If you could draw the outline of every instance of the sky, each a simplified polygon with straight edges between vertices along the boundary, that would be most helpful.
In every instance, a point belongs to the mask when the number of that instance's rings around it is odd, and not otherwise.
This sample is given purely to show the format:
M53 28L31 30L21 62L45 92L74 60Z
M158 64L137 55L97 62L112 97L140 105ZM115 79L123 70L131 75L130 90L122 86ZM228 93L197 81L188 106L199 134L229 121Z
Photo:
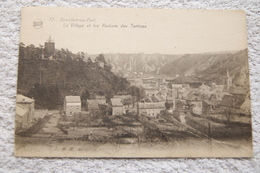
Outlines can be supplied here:
M22 9L20 41L26 45L33 44L36 46L43 45L46 40L51 36L55 43L55 48L66 48L74 53L81 52L87 52L88 54L111 53L142 53L151 54L155 53L168 54L178 54L229 51L241 50L247 48L246 31L246 20L244 11L204 10L184 10L162 9L127 9L81 8L30 7Z

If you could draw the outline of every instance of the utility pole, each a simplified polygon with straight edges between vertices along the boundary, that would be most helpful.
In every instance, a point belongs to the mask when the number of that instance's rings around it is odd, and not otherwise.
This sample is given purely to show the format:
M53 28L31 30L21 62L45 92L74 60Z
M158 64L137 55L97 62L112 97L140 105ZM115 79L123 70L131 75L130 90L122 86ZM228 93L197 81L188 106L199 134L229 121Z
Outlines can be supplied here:
M137 102L137 117L139 117L139 102Z
M209 123L208 121L208 142L210 146L211 148L212 146L211 133L210 121Z
M41 69L40 71L40 86L41 84Z

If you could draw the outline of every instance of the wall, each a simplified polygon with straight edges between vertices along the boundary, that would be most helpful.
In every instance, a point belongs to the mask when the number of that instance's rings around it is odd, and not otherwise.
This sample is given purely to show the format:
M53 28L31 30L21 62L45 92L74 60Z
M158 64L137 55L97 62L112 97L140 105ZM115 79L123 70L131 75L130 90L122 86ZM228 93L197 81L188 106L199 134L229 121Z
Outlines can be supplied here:
M112 115L122 115L123 113L123 106L119 107L119 106L115 107L112 107Z
M71 116L75 113L77 113L81 112L81 103L66 103L66 100L65 103L65 108L66 114L67 116Z

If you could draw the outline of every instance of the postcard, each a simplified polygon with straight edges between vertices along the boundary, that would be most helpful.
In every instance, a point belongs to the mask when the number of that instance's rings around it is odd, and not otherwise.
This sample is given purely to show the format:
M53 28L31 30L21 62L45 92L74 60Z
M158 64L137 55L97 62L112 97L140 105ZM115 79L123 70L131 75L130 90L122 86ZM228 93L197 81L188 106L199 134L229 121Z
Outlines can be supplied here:
M246 15L244 11L236 10L198 10L90 8L32 7L24 7L21 12L21 26L20 37L15 124L15 155L19 157L83 157L106 158L166 158L189 157L252 157L253 153L252 140L252 125L246 27Z

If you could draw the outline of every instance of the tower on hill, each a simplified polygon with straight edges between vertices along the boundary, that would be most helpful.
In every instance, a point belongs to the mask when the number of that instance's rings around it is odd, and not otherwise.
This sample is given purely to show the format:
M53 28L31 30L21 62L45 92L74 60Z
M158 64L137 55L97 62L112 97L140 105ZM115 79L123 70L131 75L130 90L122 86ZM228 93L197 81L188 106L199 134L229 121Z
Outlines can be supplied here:
M44 52L44 57L47 58L48 58L54 55L55 49L55 44L54 39L53 41L50 35L48 39L45 43Z

